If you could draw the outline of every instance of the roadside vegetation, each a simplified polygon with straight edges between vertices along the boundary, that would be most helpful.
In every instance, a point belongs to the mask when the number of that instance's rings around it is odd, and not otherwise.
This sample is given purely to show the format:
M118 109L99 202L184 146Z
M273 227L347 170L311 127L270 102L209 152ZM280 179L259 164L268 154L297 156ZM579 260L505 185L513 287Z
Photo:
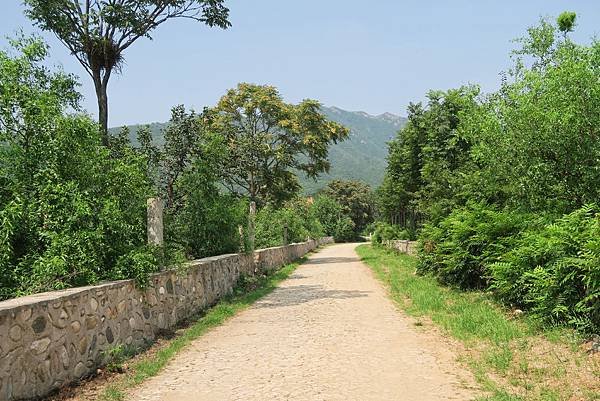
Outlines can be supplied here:
M362 245L356 249L361 258L387 287L393 300L414 319L415 326L430 330L436 327L456 340L459 360L470 367L478 383L486 393L478 399L482 401L595 400L600 399L600 354L589 354L582 344L583 337L574 330L541 325L540 321L499 306L487 292L479 291L466 292L442 285L432 276L414 274L418 264L417 258L369 245Z
M476 85L429 93L427 104L412 104L408 109L408 123L390 144L386 176L377 196L382 217L409 210L424 216L424 223L417 233L420 251L417 273L435 277L442 283L459 289L489 291L495 300L509 308L523 311L547 327L570 327L591 335L600 331L600 210L597 204L599 195L600 115L600 42L592 39L591 44L576 44L568 35L576 26L575 14L567 12L560 15L555 23L544 19L516 41L517 47L512 56L514 66L504 73L498 92L482 95ZM406 233L382 228L381 235L406 237Z
M138 130L136 146L132 145L127 128L106 138L97 123L81 111L77 77L46 65L49 48L37 38L19 37L12 41L12 48L0 52L0 300L39 292L92 284L102 281L133 278L145 286L149 274L188 260L227 253L251 251L250 223L256 227L254 247L276 246L328 235L341 239L353 238L366 216L352 214L334 197L313 202L300 194L296 173L314 177L329 170L328 146L347 137L348 129L323 117L317 102L307 100L297 105L284 103L276 88L242 83L228 92L215 107L197 113L182 106L173 107L171 120L164 130L164 143L158 147L147 127ZM165 244L162 248L146 245L146 199L157 196L165 202ZM336 217L316 209L321 207L338 210ZM250 202L257 204L257 216L249 216ZM247 124L245 131L235 128ZM351 218L362 219L354 224Z

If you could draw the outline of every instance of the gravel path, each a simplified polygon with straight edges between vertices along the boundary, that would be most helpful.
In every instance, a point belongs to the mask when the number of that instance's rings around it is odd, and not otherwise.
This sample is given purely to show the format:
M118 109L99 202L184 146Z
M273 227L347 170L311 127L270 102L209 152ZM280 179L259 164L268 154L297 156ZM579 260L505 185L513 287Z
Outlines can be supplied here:
M411 320L397 310L369 269L359 260L354 251L356 244L342 244L326 248L315 254L273 292L250 308L200 338L183 351L159 374L131 392L129 400L145 401L240 400L410 400L467 400L473 398L474 392L465 388L464 381L470 382L469 375L455 363L451 348L440 336L417 330Z

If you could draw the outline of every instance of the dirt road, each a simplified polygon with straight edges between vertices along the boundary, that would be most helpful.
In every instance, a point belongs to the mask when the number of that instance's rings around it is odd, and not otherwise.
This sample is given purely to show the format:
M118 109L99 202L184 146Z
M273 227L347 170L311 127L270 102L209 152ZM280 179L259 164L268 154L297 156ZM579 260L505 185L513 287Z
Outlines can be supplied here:
M129 396L130 401L262 400L412 400L416 401L439 400L470 400L475 394L466 388L463 380L469 381L469 375L454 360L452 349L437 337L417 330L411 320L403 315L388 298L385 290L354 252L355 244L343 244L325 248L313 256L276 290L250 308L200 338L182 352L159 374L131 392Z

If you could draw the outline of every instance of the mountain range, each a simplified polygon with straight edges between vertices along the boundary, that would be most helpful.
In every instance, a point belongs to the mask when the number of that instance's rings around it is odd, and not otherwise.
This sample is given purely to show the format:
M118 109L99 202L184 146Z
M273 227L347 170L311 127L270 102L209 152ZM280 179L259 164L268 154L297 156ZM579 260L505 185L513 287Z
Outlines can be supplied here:
M347 140L330 146L329 157L331 164L330 172L321 176L315 180L299 177L305 193L312 194L322 188L332 179L359 180L365 182L375 188L381 183L386 166L387 142L393 139L406 122L406 118L390 113L385 113L378 115L373 115L360 111L348 111L335 107L322 107L322 112L331 120L350 128L350 135ZM159 144L163 142L162 130L167 123L149 123L155 141ZM130 133L133 139L137 130L141 125L129 125ZM111 132L116 132L120 128L112 128Z

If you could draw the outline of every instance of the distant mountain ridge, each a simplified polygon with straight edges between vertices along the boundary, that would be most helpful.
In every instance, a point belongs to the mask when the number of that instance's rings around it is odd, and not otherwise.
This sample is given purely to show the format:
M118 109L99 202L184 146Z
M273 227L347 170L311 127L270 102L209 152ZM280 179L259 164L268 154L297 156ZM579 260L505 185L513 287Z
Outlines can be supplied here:
M328 107L322 106L322 112L331 120L350 128L350 137L345 141L331 146L329 153L331 168L329 173L321 175L316 181L299 177L305 193L312 194L325 186L330 181L335 179L358 180L365 182L375 188L381 183L387 162L387 144L406 123L406 118L390 113L385 113L378 115L373 115L360 111L349 111L336 107ZM156 122L148 124L157 144L163 144L162 130L167 124ZM135 133L141 125L137 124L129 126L132 139L135 143ZM116 133L120 127L111 128L111 132Z
M319 176L316 182L312 180L302 180L303 187L307 193L313 193L323 187L331 180L335 179L360 180L375 188L381 183L387 163L386 159L388 152L387 143L395 137L397 133L406 123L406 118L390 113L385 113L378 115L372 115L362 111L349 111L336 107L322 107L322 111L328 118L350 128L350 137L345 141L331 146L329 154L331 165L330 173Z

